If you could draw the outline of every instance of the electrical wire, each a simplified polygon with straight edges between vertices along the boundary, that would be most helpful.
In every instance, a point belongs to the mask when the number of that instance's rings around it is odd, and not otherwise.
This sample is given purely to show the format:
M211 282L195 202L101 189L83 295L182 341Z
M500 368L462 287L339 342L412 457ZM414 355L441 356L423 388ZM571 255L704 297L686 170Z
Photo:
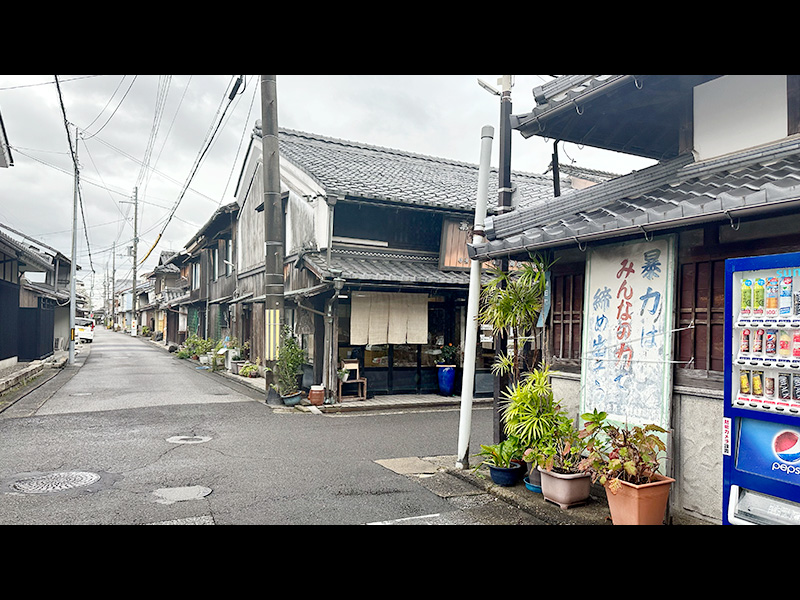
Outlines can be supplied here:
M228 102L224 109L222 114L205 146L198 157L178 199L175 204L167 220L153 245L139 264L144 263L158 244L164 232L171 221L185 194L192 180L213 142L227 111L237 94L238 89L244 79L240 75L228 97Z
M124 95L115 109L103 125L96 132L85 138L86 139L90 139L101 132L114 116L124 101L130 91L138 76L135 76ZM90 128L105 110L108 106L124 80L125 76L123 78L120 82L106 105L98 115L88 126L84 128L84 131Z

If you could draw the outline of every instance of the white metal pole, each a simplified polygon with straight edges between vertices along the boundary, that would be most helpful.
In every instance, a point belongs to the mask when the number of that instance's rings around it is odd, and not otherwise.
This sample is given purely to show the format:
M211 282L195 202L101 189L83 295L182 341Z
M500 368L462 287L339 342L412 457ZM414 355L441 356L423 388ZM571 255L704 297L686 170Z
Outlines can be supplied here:
M476 351L478 340L478 325L477 320L480 290L481 264L479 260L471 260L466 332L464 351L464 364L462 385L458 449L456 467L462 469L469 468L469 440L471 432L471 422L476 360ZM473 243L482 243L485 237L484 231L487 206L488 184L494 128L490 126L484 126L481 131L481 148L477 196L473 234Z

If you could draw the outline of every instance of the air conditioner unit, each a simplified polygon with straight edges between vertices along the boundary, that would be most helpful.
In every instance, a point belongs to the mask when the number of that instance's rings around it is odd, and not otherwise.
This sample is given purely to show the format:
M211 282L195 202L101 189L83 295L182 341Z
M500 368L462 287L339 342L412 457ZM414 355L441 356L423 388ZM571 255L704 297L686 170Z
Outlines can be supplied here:
M60 337L55 337L54 340L54 348L53 346L54 351L61 350L63 345L64 338Z

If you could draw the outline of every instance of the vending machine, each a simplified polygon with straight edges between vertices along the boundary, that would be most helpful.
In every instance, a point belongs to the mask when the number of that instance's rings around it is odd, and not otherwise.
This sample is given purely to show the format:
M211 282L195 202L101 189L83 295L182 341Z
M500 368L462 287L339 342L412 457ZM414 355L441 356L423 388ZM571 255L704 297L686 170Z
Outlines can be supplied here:
M800 524L800 252L726 260L725 317L725 346L723 448L723 524Z

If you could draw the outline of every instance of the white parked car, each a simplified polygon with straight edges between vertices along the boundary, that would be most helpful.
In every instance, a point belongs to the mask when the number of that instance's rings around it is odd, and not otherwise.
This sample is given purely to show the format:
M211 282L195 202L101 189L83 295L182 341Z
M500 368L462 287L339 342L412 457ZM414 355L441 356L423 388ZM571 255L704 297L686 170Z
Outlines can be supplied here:
M75 335L76 341L91 343L93 340L93 334L95 325L93 320L85 318L80 318L76 317L75 322Z

